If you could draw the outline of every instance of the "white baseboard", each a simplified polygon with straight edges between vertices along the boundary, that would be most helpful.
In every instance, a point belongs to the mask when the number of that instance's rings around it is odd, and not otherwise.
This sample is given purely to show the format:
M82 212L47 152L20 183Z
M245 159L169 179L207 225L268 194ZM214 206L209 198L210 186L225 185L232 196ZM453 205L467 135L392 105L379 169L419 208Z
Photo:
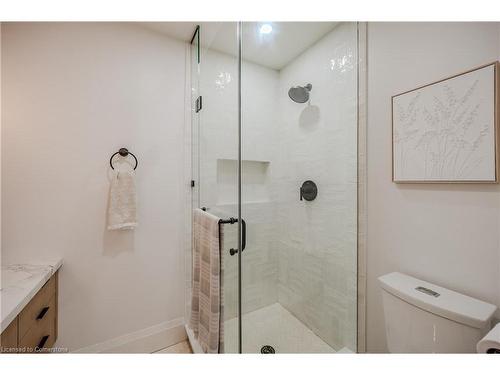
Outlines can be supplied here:
M164 322L154 326L150 327L111 339L104 342L85 347L74 351L74 353L152 353L160 350L164 348L178 343L187 339L186 331L184 325L184 318L179 318L171 321Z

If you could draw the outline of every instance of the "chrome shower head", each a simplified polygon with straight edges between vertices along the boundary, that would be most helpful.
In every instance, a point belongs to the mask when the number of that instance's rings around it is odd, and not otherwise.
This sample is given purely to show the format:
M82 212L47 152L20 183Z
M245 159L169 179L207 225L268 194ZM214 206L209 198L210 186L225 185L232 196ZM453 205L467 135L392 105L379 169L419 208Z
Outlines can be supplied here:
M292 99L294 102L299 103L306 103L309 99L311 89L312 91L312 86L309 82L307 85L303 86L295 86L289 89L288 94L291 100Z

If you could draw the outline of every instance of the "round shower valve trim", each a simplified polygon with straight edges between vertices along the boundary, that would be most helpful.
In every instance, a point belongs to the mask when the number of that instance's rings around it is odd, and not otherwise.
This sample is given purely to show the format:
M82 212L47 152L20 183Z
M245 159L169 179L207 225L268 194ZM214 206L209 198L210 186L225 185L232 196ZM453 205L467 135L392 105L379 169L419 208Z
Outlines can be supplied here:
M313 201L317 196L318 191L317 186L313 181L309 180L308 180L304 182L300 188L300 198L301 202L304 198L307 201Z

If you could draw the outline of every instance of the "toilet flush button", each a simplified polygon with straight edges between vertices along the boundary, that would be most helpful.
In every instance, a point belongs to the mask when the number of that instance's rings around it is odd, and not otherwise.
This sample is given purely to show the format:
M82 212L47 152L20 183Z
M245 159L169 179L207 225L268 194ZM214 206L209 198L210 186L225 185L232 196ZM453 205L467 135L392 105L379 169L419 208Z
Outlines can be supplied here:
M427 288L420 286L419 286L415 288L415 290L437 298L438 297L441 295L437 292Z

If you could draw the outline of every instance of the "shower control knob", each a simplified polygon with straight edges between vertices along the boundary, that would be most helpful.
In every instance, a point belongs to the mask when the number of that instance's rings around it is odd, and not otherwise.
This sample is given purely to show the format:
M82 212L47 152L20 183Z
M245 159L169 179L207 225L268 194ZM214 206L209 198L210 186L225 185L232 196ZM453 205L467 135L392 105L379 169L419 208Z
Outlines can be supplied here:
M308 180L304 182L300 188L300 198L301 202L304 198L307 201L313 201L317 196L318 190L316 185L313 181L309 180Z

